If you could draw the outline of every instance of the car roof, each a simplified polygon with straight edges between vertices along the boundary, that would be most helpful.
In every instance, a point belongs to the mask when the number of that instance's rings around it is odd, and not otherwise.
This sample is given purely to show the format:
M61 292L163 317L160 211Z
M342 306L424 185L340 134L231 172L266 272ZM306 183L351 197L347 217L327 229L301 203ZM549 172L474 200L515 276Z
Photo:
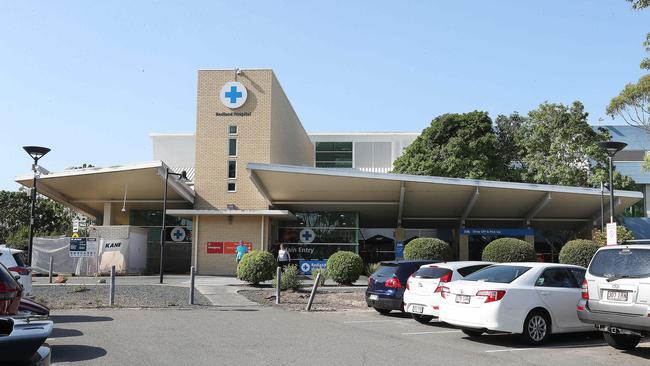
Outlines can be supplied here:
M22 253L23 251L18 249L12 248L7 247L5 244L1 244L3 245L0 245L0 251L8 252L11 254Z
M532 268L549 267L570 267L584 269L586 268L580 266L568 264L564 264L547 262L509 262L507 263L497 263L494 265L500 265L523 266L527 266Z
M623 248L636 249L643 249L650 250L650 246L649 245L637 244L630 244L632 245L624 244L620 244L622 245L618 245L604 246L598 249L600 250L619 249L625 247Z
M391 265L410 264L427 264L440 263L440 261L438 260L395 260L391 261L383 261L379 263L382 264Z
M451 261L447 262L431 263L420 266L420 268L424 268L432 266L436 266L438 267L452 269L456 269L468 266L481 265L485 264L486 265L491 265L496 263L491 262L481 261Z

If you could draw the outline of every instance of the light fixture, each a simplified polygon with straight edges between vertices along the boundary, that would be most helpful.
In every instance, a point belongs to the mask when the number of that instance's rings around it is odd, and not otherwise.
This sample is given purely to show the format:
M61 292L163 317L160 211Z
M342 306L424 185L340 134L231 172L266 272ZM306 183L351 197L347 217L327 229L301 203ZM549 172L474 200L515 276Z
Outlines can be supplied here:
M622 150L627 146L627 144L623 142L607 141L603 142L599 142L598 145L601 149L605 150L610 157L613 157L617 153Z
M24 146L23 148L32 158L35 162L36 163L41 158L49 152L51 151L50 149L46 147L36 146Z
M613 158L616 154L627 146L627 144L622 142L608 141L603 142L599 142L598 145L601 148L606 152L608 156L609 174L609 180L610 202L610 223L614 223L614 196L613 173ZM601 221L605 219L602 216Z
M28 259L30 266L32 262L33 237L35 218L35 203L37 196L37 187L38 165L38 160L48 153L50 149L46 147L34 146L24 146L23 148L30 156L33 160L32 168L33 172L33 177L32 186L30 191L31 195L30 220L29 224L28 247Z

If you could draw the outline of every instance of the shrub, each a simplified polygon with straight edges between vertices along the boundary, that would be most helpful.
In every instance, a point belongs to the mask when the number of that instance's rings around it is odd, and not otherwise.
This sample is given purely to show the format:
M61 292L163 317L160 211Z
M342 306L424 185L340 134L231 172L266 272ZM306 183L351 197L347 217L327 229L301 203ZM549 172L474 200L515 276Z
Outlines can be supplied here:
M371 263L366 266L366 276L370 277L379 267L382 264L380 263Z
M536 253L533 245L525 241L514 238L499 238L488 244L484 249L482 255L482 260L487 261L503 263L504 262L529 262L536 261Z
M339 284L351 284L357 280L364 271L364 266L361 257L355 253L347 251L339 251L330 256L327 262L327 268L330 278Z
M314 281L315 281L319 272L321 276L319 280L319 286L323 286L324 284L328 277L329 279L329 274L326 268L322 268L324 269L320 269L312 270L312 274L311 276Z
M287 265L282 271L280 279L280 289L284 291L289 289L296 290L301 287L302 281L300 277L300 273L296 265ZM277 287L277 279L275 275L273 277L273 288Z
M254 250L244 255L244 256L237 266L237 277L241 280L249 283L255 285L259 284L261 282L273 279L276 267L276 261L274 257L270 252Z
M588 267L589 264L593 256L602 245L592 240L587 240L580 239L567 242L562 248L559 254L559 261L563 264L570 264Z
M428 238L424 237L415 239L408 243L404 249L404 259L415 260L436 260L447 261L452 259L452 251L449 244L437 238Z
M633 233L628 229L624 226L618 223L617 228L617 241L620 243L625 240L631 240L635 239ZM607 237L606 230L604 231L596 230L593 236L593 240L601 245L606 245Z

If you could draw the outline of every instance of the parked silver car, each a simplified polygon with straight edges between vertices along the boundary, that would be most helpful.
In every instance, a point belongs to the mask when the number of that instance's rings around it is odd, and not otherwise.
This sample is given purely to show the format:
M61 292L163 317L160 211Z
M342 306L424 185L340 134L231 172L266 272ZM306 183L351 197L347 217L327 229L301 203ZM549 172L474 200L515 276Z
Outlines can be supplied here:
M643 337L650 335L650 246L644 245L622 245L600 248L593 257L582 285L582 297L577 306L578 317L582 322L594 324L602 332L609 345L617 349L628 350L635 348Z

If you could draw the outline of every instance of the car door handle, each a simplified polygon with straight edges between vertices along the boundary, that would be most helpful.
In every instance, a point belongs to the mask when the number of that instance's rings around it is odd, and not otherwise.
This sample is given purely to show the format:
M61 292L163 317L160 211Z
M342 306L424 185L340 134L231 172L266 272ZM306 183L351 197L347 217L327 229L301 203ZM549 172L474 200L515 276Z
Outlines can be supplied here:
M548 291L542 291L541 290L540 295L545 296L551 295L550 294L550 292Z

